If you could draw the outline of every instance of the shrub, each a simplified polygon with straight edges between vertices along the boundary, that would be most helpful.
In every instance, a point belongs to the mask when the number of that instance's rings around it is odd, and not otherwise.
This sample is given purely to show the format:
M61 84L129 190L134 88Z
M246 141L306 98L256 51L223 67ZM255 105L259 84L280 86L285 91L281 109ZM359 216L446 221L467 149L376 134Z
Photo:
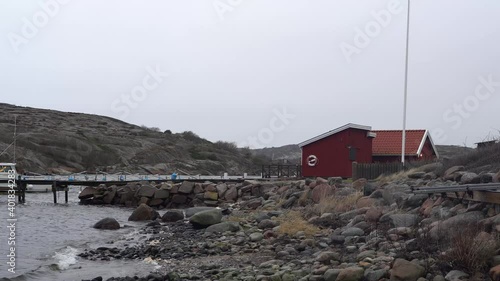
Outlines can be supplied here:
M278 233L285 235L294 236L297 232L302 231L306 236L310 237L320 232L320 229L306 221L302 216L300 212L296 211L289 211L276 219L281 223L279 228Z
M497 239L488 233L482 231L482 229L477 223L458 226L450 232L449 241L449 250L445 252L444 259L454 267L459 267L471 273L475 273L485 269L488 265L488 263L496 253L496 248L498 245Z
M236 143L232 142L218 141L214 143L214 146L218 148L219 149L230 152L237 152L238 150Z

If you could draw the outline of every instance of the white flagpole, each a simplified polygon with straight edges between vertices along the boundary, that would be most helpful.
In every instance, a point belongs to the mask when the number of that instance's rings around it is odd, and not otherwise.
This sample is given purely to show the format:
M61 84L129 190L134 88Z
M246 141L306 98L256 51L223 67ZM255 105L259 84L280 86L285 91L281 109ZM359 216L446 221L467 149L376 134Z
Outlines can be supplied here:
M405 164L405 157L406 135L406 125L407 105L407 101L408 79L408 59L409 47L410 15L410 0L408 0L407 17L407 23L406 44L406 48L405 69L404 92L404 98L403 117L403 121L402 142L402 146L401 161L403 165L404 168Z

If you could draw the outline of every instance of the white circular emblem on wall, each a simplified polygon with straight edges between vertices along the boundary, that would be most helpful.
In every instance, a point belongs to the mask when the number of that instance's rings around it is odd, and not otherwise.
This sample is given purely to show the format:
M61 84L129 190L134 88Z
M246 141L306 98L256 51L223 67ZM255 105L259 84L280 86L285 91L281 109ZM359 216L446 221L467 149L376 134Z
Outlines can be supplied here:
M307 161L308 166L311 166L312 167L317 165L318 161L318 160L317 156L313 155L309 155L311 156L308 156Z

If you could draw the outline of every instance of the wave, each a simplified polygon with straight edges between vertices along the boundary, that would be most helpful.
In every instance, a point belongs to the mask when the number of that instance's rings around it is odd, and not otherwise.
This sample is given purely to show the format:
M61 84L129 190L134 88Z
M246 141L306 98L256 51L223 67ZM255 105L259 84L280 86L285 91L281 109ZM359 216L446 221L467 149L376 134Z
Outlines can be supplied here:
M72 247L68 246L67 247L58 252L57 251L53 257L56 261L57 269L61 270L65 270L69 268L72 265L77 263L77 258L78 250Z

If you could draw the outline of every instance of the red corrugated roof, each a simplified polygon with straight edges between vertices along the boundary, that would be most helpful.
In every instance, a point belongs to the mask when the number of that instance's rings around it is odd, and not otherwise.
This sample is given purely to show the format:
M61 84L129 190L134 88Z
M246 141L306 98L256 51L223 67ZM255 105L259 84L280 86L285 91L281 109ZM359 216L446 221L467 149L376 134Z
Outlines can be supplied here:
M401 155L402 145L402 130L374 130L376 136L373 140L373 146L372 150L374 156L381 155ZM405 155L416 155L424 137L427 130L407 130L406 134Z

